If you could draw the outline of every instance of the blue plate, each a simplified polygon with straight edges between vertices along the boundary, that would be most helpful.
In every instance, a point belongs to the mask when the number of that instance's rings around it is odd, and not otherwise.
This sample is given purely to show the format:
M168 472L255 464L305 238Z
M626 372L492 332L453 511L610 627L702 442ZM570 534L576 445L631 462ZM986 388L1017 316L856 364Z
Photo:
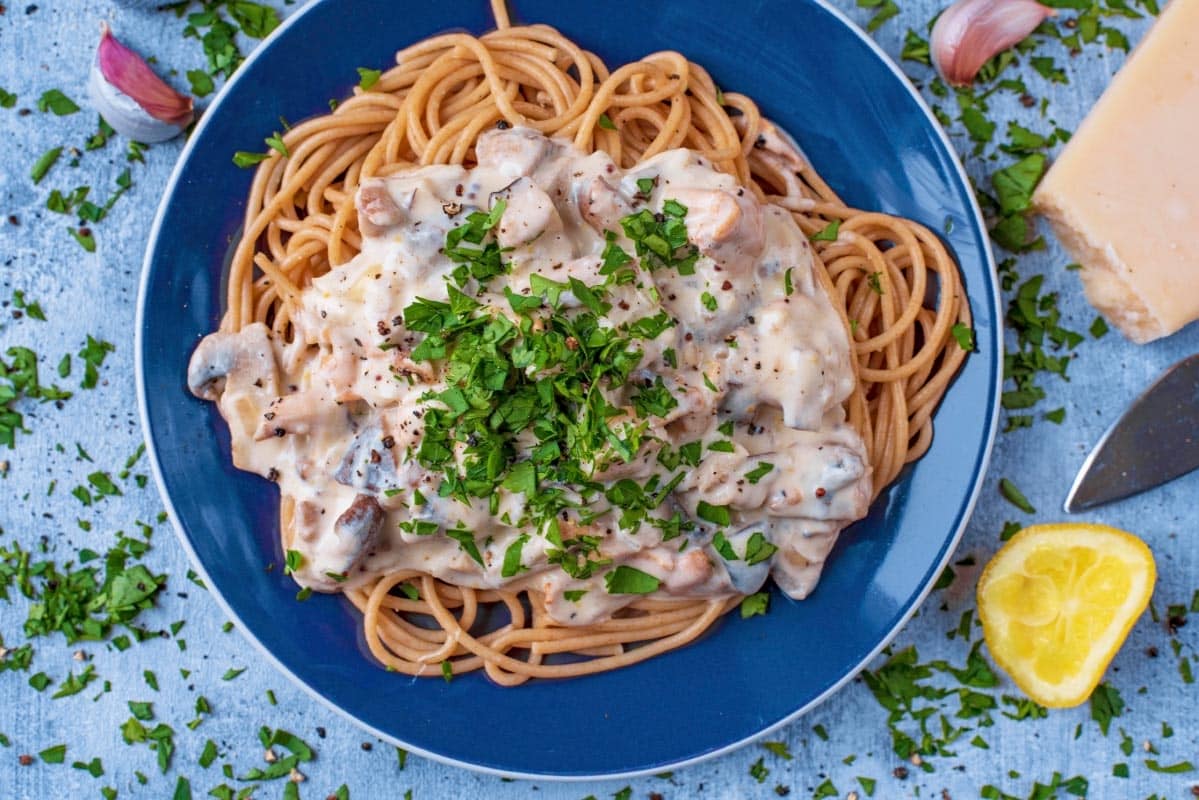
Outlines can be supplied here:
M614 65L663 49L677 49L709 69L720 86L746 93L796 138L822 175L851 204L913 217L944 234L960 261L975 319L977 346L936 415L936 438L930 452L877 501L870 516L842 535L815 595L798 603L775 593L769 615L745 621L732 614L698 643L624 670L568 681L535 681L519 688L499 688L479 673L447 682L400 677L380 669L365 652L354 608L342 598L321 596L298 604L293 580L263 566L280 560L275 486L231 467L226 427L210 404L193 399L185 390L186 361L199 338L219 324L224 256L238 232L252 173L231 164L233 150L258 148L283 117L293 121L328 110L327 100L348 94L359 66L388 66L398 48L447 29L485 30L493 26L485 2L396 4L395 0L322 0L299 11L254 53L208 109L180 159L155 221L142 278L137 335L139 399L157 479L183 542L219 603L275 664L312 694L376 734L423 755L454 764L513 776L579 778L663 771L729 750L804 713L849 680L896 632L926 595L962 533L980 487L995 430L1001 353L997 286L985 230L964 174L946 138L905 78L872 43L837 12L815 0L762 0L731 14L716 0L611 0L601 3L517 0L518 19L552 24Z

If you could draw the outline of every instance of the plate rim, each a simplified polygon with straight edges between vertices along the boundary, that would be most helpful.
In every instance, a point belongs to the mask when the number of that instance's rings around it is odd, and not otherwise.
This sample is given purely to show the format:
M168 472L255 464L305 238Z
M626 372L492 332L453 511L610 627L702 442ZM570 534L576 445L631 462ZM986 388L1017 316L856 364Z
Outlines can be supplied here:
M302 691L355 726L392 745L438 763L492 776L562 783L630 779L693 766L725 755L763 738L801 718L834 696L858 675L897 637L927 600L937 579L956 551L971 520L988 473L998 430L999 397L1002 390L1003 318L996 262L983 214L959 154L948 135L908 76L873 38L829 0L804 0L824 10L867 46L870 52L896 76L922 113L948 153L960 184L967 189L972 224L981 233L983 264L989 284L996 333L992 350L996 365L990 386L993 397L984 445L976 473L959 522L934 570L909 608L867 655L824 691L783 718L753 734L701 754L649 768L589 774L564 774L503 770L450 757L414 745L373 726L331 701L293 672L258 639L215 586L187 536L166 487L150 426L145 375L145 319L151 270L168 205L177 188L184 167L216 109L260 57L296 23L314 9L334 0L312 0L287 18L255 48L213 98L177 158L157 207L147 240L139 278L134 325L134 369L138 416L153 477L176 537L218 606L257 652Z

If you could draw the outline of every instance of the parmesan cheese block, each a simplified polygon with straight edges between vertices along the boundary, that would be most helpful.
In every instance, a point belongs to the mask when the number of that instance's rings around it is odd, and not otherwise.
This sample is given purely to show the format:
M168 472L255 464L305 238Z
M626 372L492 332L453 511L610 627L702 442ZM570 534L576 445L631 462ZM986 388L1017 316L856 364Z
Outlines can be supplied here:
M1173 0L1123 67L1045 177L1034 197L1034 207L1048 218L1063 245L1084 268L1080 272L1088 300L1134 342L1143 343L1168 335L1199 318L1199 0Z

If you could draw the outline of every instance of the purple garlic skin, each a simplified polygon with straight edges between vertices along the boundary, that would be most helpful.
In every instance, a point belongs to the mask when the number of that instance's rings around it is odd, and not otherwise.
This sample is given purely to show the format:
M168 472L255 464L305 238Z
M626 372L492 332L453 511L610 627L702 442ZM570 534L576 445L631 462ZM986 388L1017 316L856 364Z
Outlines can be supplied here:
M194 103L192 98L178 92L163 81L140 55L117 40L105 22L101 25L101 38L89 76L88 93L93 107L118 133L136 141L147 143L161 142L175 137L189 126L194 118Z
M970 84L984 64L994 56L1020 42L1033 32L1048 17L1054 15L1055 11L1033 0L959 0L944 11L936 21L930 38L930 53L933 64L943 79L953 86L964 86Z

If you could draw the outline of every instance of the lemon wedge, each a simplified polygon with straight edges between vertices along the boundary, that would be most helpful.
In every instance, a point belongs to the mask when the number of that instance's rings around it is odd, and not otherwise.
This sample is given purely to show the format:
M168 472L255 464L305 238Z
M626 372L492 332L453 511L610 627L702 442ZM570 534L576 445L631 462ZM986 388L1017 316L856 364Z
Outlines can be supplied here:
M1030 698L1047 707L1071 707L1086 701L1150 599L1157 574L1150 548L1136 536L1113 527L1081 523L1032 525L1016 534L987 564L977 586L978 609L986 642L996 662Z

